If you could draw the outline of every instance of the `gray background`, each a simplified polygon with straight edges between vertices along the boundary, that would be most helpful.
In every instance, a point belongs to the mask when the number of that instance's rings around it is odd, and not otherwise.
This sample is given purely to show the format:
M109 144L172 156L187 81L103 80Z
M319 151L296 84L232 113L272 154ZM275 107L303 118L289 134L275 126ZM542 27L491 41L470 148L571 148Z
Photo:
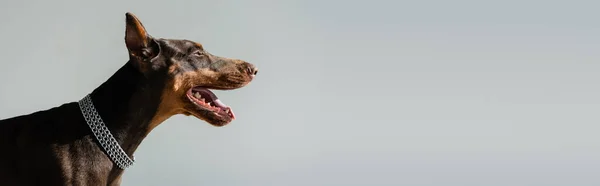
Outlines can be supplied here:
M29 113L79 99L104 81L126 62L127 56L123 41L125 12L130 11L138 16L151 34L158 37L191 39L203 43L207 50L217 55L244 59L257 65L261 70L254 82L242 89L216 93L237 112L238 119L225 128L216 128L192 117L177 116L168 120L147 137L136 153L137 164L124 174L123 185L298 186L302 185L337 186L385 186L389 185L434 186L513 186L528 185L577 186L600 185L600 120L599 17L597 1L534 1L530 0L478 1L318 1L314 0L282 1L115 1L27 1L5 0L0 3L0 54L2 58L0 72L0 119Z

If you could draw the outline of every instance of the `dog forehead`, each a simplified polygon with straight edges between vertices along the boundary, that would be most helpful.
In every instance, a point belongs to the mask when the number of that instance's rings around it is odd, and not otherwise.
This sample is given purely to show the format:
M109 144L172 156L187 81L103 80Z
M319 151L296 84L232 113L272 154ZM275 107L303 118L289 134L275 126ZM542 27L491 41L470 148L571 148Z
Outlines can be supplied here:
M201 43L185 39L161 39L162 42L160 42L164 45L163 47L173 50L177 52L191 52L188 50L192 49L195 49L204 50L203 46Z

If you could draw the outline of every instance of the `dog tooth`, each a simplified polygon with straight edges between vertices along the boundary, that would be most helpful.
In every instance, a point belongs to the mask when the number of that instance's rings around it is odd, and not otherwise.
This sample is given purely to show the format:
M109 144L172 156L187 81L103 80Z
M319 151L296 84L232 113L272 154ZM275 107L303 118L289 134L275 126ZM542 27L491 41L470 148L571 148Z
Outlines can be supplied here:
M194 95L195 97L200 98L201 98L201 96L197 91Z
M205 102L205 99L204 98L200 98L200 101Z

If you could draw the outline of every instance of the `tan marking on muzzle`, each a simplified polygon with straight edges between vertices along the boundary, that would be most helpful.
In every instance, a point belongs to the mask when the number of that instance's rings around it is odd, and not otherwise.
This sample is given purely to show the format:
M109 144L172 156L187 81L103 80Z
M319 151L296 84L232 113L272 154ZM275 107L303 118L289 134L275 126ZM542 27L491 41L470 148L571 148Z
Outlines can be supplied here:
M218 82L214 82L217 80L217 73L213 71L206 69L200 69L202 70L185 72L183 74L177 75L175 77L174 82L172 87L175 92L183 90L180 89L186 89L184 90L182 91L188 91L186 90L193 87L194 86L210 86L217 83Z

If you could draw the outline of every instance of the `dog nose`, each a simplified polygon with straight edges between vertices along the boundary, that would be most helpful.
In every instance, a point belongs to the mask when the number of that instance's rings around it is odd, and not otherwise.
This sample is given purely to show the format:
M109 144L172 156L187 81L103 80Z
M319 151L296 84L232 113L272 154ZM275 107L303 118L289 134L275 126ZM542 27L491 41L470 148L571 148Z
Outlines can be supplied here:
M247 68L247 73L252 76L255 76L258 72L258 68L255 67L251 65L250 64Z

